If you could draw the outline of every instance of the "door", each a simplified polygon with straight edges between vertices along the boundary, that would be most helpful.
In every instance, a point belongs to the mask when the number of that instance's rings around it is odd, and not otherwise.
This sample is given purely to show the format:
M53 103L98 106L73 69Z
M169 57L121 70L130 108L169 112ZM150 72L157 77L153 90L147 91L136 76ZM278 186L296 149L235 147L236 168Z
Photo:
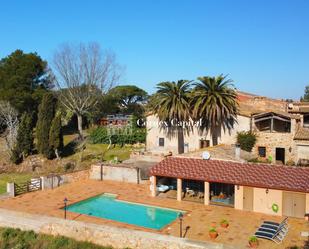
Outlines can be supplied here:
M243 190L243 209L249 211L253 211L253 188L251 187L244 187Z
M283 148L276 148L276 161L281 161L284 165L285 163L285 149Z
M283 192L283 215L288 216L300 218L304 218L305 212L305 206L306 198L305 194L289 192Z

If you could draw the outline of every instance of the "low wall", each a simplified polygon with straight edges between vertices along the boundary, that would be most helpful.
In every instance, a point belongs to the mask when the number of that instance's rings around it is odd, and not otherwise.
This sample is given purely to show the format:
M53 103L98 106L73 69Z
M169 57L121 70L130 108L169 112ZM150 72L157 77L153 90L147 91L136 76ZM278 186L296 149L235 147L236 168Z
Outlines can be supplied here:
M171 236L122 228L105 225L98 225L79 221L65 220L58 218L11 211L3 209L0 209L0 226L19 228L25 230L33 230L37 232L53 235L61 235L76 239L76 240L92 242L99 245L106 246L111 246L115 248L147 249L168 249L220 249L244 249L238 246L236 247L216 243L192 241L187 239L183 239Z
M123 164L118 165L96 164L91 166L90 175L90 179L92 179L101 180L101 173L102 175L102 180L107 180L119 181L124 182L135 183L139 184L141 182L140 177L140 169L135 167L130 167Z
M57 174L46 176L41 177L42 181L42 189L48 189L55 188L67 183L70 183L82 180L89 179L89 170L81 170L83 171L78 171L61 175L55 175Z

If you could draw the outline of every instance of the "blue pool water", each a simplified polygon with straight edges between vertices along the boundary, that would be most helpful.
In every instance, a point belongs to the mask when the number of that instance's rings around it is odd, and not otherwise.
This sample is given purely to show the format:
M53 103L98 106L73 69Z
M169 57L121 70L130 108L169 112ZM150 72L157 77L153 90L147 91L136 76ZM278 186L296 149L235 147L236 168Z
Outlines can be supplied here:
M103 194L68 206L67 209L68 211L81 214L98 217L139 226L158 230L161 229L176 219L177 219L181 211L170 209L166 209L154 206L150 206L122 201L115 199L114 195Z

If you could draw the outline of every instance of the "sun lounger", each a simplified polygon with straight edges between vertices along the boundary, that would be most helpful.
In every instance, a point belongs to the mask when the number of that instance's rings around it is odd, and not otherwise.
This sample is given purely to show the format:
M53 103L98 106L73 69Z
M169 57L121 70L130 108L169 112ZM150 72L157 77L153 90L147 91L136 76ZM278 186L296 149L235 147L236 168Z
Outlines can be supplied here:
M283 221L279 223L270 221L265 221L262 223L266 224L278 226L284 224L286 224L288 219L288 217L286 217Z
M278 223L269 221L263 222L263 223L258 229L255 234L256 237L261 238L262 238L274 241L276 243L281 243L282 241L285 237L288 231L287 218L286 218L280 223Z
M169 186L163 185L158 185L157 187L157 191L160 192L167 192L165 191L169 190Z

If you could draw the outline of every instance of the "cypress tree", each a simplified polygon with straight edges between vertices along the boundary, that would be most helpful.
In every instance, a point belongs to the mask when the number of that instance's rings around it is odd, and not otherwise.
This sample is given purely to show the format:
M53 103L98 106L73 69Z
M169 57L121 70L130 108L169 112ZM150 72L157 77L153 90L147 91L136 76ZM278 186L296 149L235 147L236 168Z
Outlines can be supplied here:
M50 127L55 115L56 105L57 100L56 99L52 93L48 93L46 94L45 94L39 107L38 118L36 129L37 146L38 152L42 154L48 158L52 158L53 152L49 145L49 135Z
M21 154L23 159L28 156L32 152L33 146L33 133L32 118L28 113L24 113L21 118L21 121L19 125L16 142L16 151L20 156Z
M61 115L59 114L55 116L51 124L51 125L49 133L49 145L55 154L58 159L59 157L59 153L63 148L63 137L61 123Z

